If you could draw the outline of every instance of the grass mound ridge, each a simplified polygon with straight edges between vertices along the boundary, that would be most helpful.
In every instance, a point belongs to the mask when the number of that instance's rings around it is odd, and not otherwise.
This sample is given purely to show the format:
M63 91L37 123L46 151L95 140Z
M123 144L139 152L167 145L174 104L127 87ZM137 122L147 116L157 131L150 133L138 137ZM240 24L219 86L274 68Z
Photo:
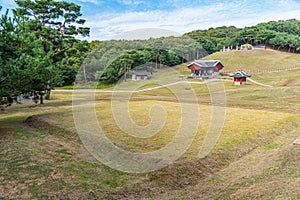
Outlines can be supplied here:
M299 136L299 121L296 128L274 138L265 144L260 146L253 151L237 160L221 171L203 181L201 184L176 191L164 194L158 197L160 199L271 199L299 199L300 197L298 186L300 182L299 166L300 162L299 158L300 146L291 144L294 138Z
M52 121L47 120L48 115L32 115L28 117L22 122L24 123L30 127L37 129L45 133L52 135L60 136L65 138L67 139L71 139L79 142L80 140L75 130L70 131L70 129L68 129L60 125L53 123L50 122Z
M208 177L210 177L229 166L233 162L248 154L256 148L269 142L274 138L272 137L281 135L293 129L294 124L285 125L286 123L282 122L277 131L271 134L267 134L253 137L237 139L239 141L233 141L217 146L209 156L203 159L184 157L169 166L157 171L140 175L134 175L118 172L112 169L107 171L105 176L113 176L118 187L112 186L106 189L105 198L113 199L128 198L139 198L143 196L148 197L155 194L162 193L172 190L176 190L197 185ZM62 139L71 138L78 137L76 133L74 134L74 130L66 129L58 125L60 113L53 113L55 114L39 115L35 115L30 117L25 120L25 123L32 127L58 138L62 137ZM89 190L96 191L99 183L96 183L96 179L90 177L89 181L93 183L93 185L87 187ZM97 168L102 170L107 167L100 165L91 165L88 171L96 171ZM49 119L56 119L57 123L49 123ZM79 174L73 173L67 175L72 176L76 178ZM100 195L100 191L94 193L96 197ZM73 152L71 149L65 148L67 152ZM191 154L193 150L190 150L186 153ZM286 121L290 121L288 118ZM78 145L81 145L79 141ZM84 180L81 184L85 182Z

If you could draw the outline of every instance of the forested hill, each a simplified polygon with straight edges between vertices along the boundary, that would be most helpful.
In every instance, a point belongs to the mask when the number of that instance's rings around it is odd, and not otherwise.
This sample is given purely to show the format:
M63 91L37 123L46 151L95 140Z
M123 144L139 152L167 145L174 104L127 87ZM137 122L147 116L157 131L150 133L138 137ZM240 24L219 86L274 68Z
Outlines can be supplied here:
M201 43L206 50L210 53L218 51L224 47L241 45L247 43L254 45L265 45L273 49L282 50L295 53L296 52L300 52L300 21L295 19L288 20L272 21L265 23L261 23L250 27L246 27L242 29L232 26L228 27L224 26L216 28L211 28L207 30L197 30L184 34L190 37Z
M224 47L234 47L247 43L254 45L263 45L274 49L296 53L300 52L300 21L295 19L283 21L272 21L265 23L261 23L251 27L239 28L232 26L227 27L225 26L215 28L211 28L207 30L198 30L187 33L180 37L172 37L143 40L136 40L130 41L122 40L116 41L116 40L96 42L98 46L94 52L86 59L86 68L88 73L85 72L84 80L91 81L99 80L105 83L113 83L120 79L122 76L136 67L148 65L153 68L155 63L156 68L162 65L167 66L173 66L185 62L200 58L218 51ZM102 66L109 66L105 69L98 69L94 66L99 66L100 61ZM110 63L106 61L109 57ZM104 63L102 58L106 58ZM117 54L118 56L114 58Z

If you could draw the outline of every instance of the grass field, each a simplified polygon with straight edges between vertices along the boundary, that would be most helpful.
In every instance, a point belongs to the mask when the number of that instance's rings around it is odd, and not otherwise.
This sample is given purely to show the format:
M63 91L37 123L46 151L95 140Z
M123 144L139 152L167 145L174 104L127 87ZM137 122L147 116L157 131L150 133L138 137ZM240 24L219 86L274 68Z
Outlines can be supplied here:
M116 145L125 150L142 153L160 149L172 141L180 125L181 115L180 105L175 94L183 94L185 103L190 103L188 93L195 92L200 110L199 114L200 122L192 144L180 158L168 166L152 172L140 174L125 173L109 168L96 160L83 145L76 131L72 111L72 93L52 92L52 99L43 105L27 104L13 106L0 113L0 199L300 199L299 187L300 176L298 167L300 163L299 157L300 147L292 145L292 141L300 136L300 94L299 69L280 73L270 73L254 74L252 78L260 82L274 86L273 88L262 87L251 83L242 87L233 86L231 81L223 82L226 94L226 116L223 130L217 144L207 157L199 159L198 154L208 130L212 112L211 99L207 85L177 85L150 91L135 93L130 97L129 108L129 115L136 124L144 126L151 122L150 112L154 105L163 107L166 115L166 121L157 134L149 138L132 137L119 128L114 119L112 105L116 108L123 107L124 100L122 95L112 98L111 93L96 93L95 112L100 125L108 138ZM177 67L180 73L164 70L151 80L140 84L129 81L118 86L122 89L143 88L157 86L160 76L170 75L164 82L175 80L185 69L185 65ZM289 57L284 53L270 51L273 57L282 56L281 60L289 60L289 68L300 56L293 54ZM82 102L88 93L76 96L75 102ZM230 61L222 60L228 69L235 70ZM275 69L270 66L261 70ZM263 67L267 61L260 61ZM255 56L250 51L248 56Z
M221 60L225 67L224 70L225 73L230 73L234 72L238 70L245 69L248 73L252 73L267 72L276 70L292 68L296 67L300 67L300 55L296 54L281 52L269 49L264 50L240 51L217 52L204 58L207 59L216 59Z

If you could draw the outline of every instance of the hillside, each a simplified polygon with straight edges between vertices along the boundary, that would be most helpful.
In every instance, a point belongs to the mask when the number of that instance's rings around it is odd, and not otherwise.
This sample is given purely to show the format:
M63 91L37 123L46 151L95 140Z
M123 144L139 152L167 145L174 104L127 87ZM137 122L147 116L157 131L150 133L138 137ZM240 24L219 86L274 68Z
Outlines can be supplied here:
M266 200L279 199L299 199L300 197L299 189L300 179L299 169L300 161L299 159L300 147L291 144L291 142L294 138L299 136L299 128L288 132L288 131L282 136L273 138L273 141L256 149L237 161L232 163L225 169L221 171L214 176L208 178L196 186L186 188L182 190L174 191L158 196L157 199L201 199L205 200L212 199L262 199Z
M241 69L250 73L267 72L280 69L287 69L296 67L300 67L300 54L289 53L268 49L264 50L240 51L216 52L204 58L205 59L214 59L221 60L225 67L223 71L224 73L229 72L234 72Z
M290 53L269 49L264 50L238 51L216 52L201 59L210 60L220 60L225 67L221 71L221 73L226 74L234 73L238 70L242 70L254 75L260 79L259 75L263 73L265 77L272 77L272 75L268 74L270 72L294 70L297 71L300 67L300 54ZM188 75L192 72L186 67L188 63L186 63L173 67L177 70L184 75ZM264 81L268 81L269 80L263 77ZM278 75L275 76L278 78ZM273 84L277 84L277 82Z

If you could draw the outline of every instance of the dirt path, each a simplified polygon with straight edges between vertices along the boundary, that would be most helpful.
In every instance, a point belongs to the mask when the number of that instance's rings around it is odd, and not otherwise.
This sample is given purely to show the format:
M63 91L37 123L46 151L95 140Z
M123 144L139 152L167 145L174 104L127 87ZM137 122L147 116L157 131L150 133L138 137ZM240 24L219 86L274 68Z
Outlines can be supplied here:
M137 90L112 90L100 89L102 90L96 89L83 89L67 90L63 90L57 89L59 90L54 90L51 92L56 92L71 93L75 92L94 93L111 93L115 92L120 93L137 93L141 92L150 91L154 90L168 87L176 85L187 84L203 85L208 84L214 82L221 82L225 80L219 79L213 79L203 82L184 81L179 81L154 87Z
M248 78L249 81L255 84L265 87L273 87L273 86L265 84L263 84L254 80L250 78Z

